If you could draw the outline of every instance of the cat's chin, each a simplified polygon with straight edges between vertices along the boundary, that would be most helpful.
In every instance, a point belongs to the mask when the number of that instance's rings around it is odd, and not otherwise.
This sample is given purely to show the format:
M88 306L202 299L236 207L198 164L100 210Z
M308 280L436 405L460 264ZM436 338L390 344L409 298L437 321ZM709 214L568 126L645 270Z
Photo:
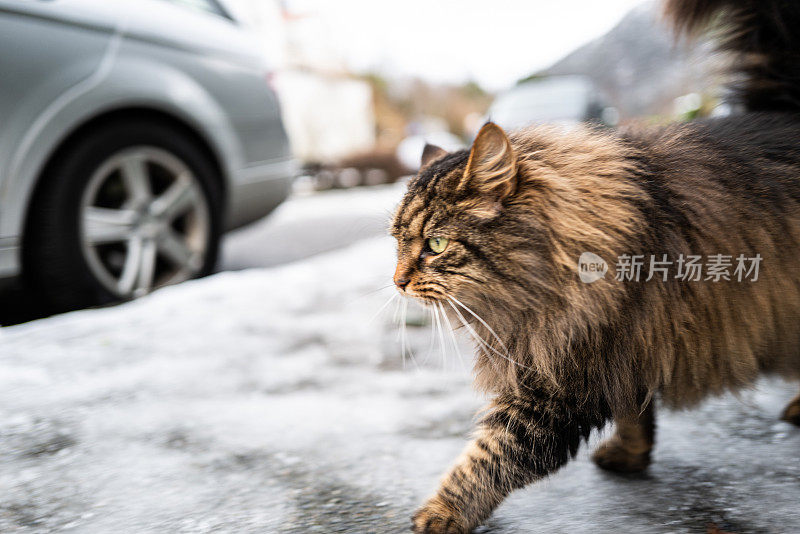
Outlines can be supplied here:
M424 306L437 306L438 303L445 303L448 301L444 297L440 298L420 295L411 295L412 298Z

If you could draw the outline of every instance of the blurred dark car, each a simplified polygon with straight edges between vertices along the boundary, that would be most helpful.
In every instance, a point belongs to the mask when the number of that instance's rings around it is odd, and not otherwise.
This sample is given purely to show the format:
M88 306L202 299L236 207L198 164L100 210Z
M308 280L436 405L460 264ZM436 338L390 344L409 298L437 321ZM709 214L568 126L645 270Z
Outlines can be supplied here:
M56 311L138 297L158 288L212 272L221 233L265 216L287 197L295 170L275 93L268 83L269 75L257 42L214 0L0 0L0 279L22 276Z

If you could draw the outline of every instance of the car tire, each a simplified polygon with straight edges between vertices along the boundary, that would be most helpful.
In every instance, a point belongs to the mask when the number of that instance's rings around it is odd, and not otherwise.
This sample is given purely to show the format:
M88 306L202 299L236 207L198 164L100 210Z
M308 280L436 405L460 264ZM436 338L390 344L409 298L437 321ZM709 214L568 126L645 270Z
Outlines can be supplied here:
M223 218L221 179L213 162L186 133L170 125L145 121L127 121L103 125L73 141L60 151L45 171L30 208L23 249L23 276L26 284L53 313L112 303L141 296L161 286L212 273L216 264ZM181 271L178 266L184 258L186 265Z

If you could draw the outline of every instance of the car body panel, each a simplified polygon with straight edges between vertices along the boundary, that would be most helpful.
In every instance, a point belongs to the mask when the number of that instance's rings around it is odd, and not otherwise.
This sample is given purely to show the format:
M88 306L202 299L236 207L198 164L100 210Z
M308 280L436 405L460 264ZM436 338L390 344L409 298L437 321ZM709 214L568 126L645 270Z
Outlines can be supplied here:
M73 89L86 82L98 69L109 48L115 25L113 18L96 12L80 10L81 2L64 1L52 5L28 0L0 0L0 35L5 53L0 54L0 72L4 73L0 87L0 207L0 276L15 274L19 270L18 243L28 195L20 192L20 184L26 180L16 168L24 154L30 151L24 147L37 142L36 132L42 130L50 122L47 117L51 109L57 108ZM38 47L30 47L30 35L39 35Z
M287 196L295 169L276 97L267 84L265 63L253 52L257 48L233 22L222 17L193 11L162 0L118 0L112 3L95 0L0 0L0 44L17 43L13 54L0 54L0 71L15 81L0 85L0 277L19 274L19 251L27 208L38 179L52 154L75 130L95 118L118 110L147 109L175 118L194 130L210 147L221 168L226 192L226 228L231 229L264 216ZM29 46L33 34L47 46Z

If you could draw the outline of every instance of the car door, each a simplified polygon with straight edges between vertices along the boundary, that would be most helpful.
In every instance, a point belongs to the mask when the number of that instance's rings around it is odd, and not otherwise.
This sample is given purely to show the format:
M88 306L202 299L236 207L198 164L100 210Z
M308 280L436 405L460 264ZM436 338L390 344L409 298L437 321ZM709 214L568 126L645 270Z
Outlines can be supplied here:
M91 78L98 70L108 49L117 24L112 2L92 2L84 0L0 0L0 112L0 247L17 238L17 225L9 222L19 220L19 213L26 208L14 200L14 192L22 186L14 183L14 167L22 153L36 148L36 130L46 119L48 112L56 108L60 101L71 99L71 91Z

